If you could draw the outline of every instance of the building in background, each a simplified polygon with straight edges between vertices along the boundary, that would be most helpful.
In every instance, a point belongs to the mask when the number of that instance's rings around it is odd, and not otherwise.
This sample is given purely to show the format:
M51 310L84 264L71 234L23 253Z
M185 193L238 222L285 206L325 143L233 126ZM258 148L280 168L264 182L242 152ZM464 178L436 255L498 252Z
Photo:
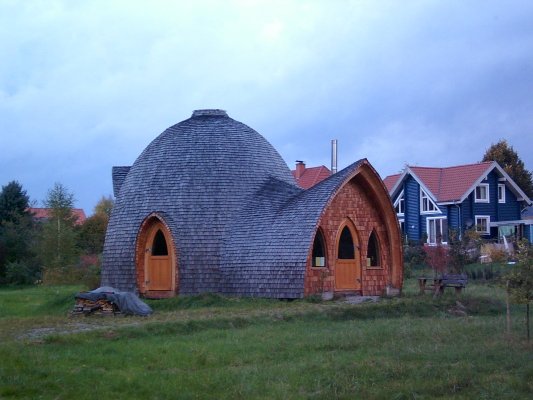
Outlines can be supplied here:
M36 221L40 222L48 220L51 216L53 210L49 208L29 208L28 210ZM87 218L85 213L83 209L74 208L70 210L75 219L75 225L82 225Z
M522 219L523 208L531 205L531 201L502 168L495 161L441 168L406 166L402 173L386 177L384 181L392 199L402 232L408 239L416 241L423 240L432 245L438 242L447 243L449 229L453 229L461 233L467 229L474 228L486 239L498 240L503 237L529 237L533 220Z

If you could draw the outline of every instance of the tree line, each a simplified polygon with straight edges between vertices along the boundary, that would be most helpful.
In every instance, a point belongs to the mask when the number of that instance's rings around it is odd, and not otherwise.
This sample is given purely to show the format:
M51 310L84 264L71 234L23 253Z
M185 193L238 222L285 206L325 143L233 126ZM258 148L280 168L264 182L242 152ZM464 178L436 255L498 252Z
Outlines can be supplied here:
M80 223L73 212L74 204L74 196L62 183L56 183L48 192L43 204L49 211L43 220L37 220L30 210L30 199L20 182L12 181L2 187L0 194L0 284L31 284L43 281L50 283L67 283L84 281L91 286L97 285L99 278L100 258L103 248L104 239L113 203L112 197L102 197L95 207L93 215Z

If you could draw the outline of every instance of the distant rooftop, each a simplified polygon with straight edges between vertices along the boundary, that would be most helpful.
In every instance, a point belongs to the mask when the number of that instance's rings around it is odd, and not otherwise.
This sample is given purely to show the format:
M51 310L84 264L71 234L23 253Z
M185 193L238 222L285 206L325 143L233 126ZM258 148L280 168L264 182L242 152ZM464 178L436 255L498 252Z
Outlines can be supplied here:
M328 168L324 166L312 167L306 168L304 161L297 161L296 165L296 169L291 171L297 183L300 187L304 189L308 189L312 187L330 176L331 176L331 172Z
M472 186L475 182L493 166L493 161L485 162L447 167L431 167L407 166L426 186L433 194L438 202L443 202L459 200ZM390 192L404 173L387 176L384 180L385 185Z
M28 210L33 216L37 220L45 220L50 218L53 209L47 208L29 208ZM84 223L86 219L86 215L83 209L73 208L72 212L76 219L76 225L80 225Z

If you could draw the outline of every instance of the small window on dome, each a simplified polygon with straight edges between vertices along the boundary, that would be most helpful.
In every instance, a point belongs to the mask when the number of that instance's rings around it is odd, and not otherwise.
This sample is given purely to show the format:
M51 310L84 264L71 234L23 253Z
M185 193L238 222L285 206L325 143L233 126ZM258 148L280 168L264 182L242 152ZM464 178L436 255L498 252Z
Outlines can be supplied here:
M167 256L168 254L167 244L164 235L161 230L158 230L155 235L154 238L152 248L152 255L155 256Z

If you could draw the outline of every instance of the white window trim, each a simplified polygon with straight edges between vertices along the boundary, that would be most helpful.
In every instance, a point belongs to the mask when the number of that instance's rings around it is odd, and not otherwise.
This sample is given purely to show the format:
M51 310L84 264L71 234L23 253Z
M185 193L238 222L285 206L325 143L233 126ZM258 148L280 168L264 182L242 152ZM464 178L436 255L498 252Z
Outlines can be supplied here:
M488 183L482 183L478 185L477 185L475 189L474 190L474 197L475 203L489 203L490 201L490 192L489 190L490 188ZM487 197L485 198L478 198L477 195L477 188L479 187L484 187L486 188L486 192L485 192Z
M436 240L435 243L430 242L430 236L429 232L430 230L429 228L430 220L447 220L447 218L446 216L443 216L439 217L430 217L426 218L426 228L427 242L428 244L433 246L437 245L437 244ZM446 244L449 242L447 241L442 241L441 244ZM442 228L442 222L441 224L441 230Z
M394 204L394 208L395 210L401 200L402 202L403 200L403 206L404 212L398 212L397 215L400 216L404 216L405 214L405 206L404 191L402 190L400 194L396 200Z
M506 189L505 184L498 184L498 203L505 203L506 201ZM502 196L500 199L500 191L501 189Z
M428 214L439 214L442 212L441 211L434 201L431 198L421 187L420 189L420 213L425 215ZM428 200L435 208L435 210L431 211L424 211L423 208L423 198L424 194L426 196Z
M488 215L475 215L474 222L475 220L476 231L482 234L482 235L486 235L490 234L490 216ZM484 231L478 230L478 219L486 219L487 223L486 224L486 230Z

